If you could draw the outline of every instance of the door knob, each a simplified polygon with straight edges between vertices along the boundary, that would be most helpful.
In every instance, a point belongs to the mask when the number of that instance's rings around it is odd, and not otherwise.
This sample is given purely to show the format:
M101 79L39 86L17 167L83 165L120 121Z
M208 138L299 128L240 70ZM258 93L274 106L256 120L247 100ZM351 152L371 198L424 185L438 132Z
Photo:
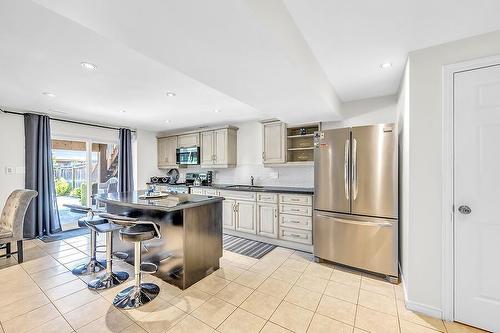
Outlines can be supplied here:
M465 205L461 205L460 207L459 205L458 211L462 214L467 215L471 213L471 208L469 206Z

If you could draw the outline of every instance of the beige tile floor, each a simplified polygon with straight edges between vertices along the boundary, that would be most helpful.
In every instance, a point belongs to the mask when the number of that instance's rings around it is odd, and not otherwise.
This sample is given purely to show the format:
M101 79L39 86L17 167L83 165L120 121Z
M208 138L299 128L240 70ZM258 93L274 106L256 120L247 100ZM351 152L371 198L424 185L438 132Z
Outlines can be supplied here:
M146 280L155 282L160 285L161 293L154 301L138 309L125 311L115 309L111 303L115 295L124 285L102 292L89 291L85 284L91 277L76 277L68 270L87 259L88 237L80 236L68 240L46 243L36 240L26 242L25 262L19 266L14 259L0 259L0 298L2 306L0 313L0 333L47 332L63 333L68 332L121 332L125 333L148 332L154 333L167 332L242 332L246 333L257 332L273 333L282 332L371 332L434 333L439 332L456 333L481 331L460 324L446 322L409 311L405 307L401 287L390 284L376 277L324 264L313 263L311 255L282 248L277 248L259 260L224 251L219 270L186 290L182 291L152 276L146 276ZM132 266L120 262L115 267L132 273Z

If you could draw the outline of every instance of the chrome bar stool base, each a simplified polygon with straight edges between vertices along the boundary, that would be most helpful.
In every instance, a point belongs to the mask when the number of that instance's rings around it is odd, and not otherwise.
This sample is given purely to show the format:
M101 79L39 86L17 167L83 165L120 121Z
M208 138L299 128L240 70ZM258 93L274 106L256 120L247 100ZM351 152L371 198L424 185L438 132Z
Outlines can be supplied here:
M158 296L160 289L158 285L151 283L142 283L138 286L131 286L119 292L113 301L113 305L118 308L125 309L130 309L137 308L148 303Z
M122 227L110 223L94 226L89 226L89 228L94 228L97 233L105 233L106 237L106 271L103 275L98 277L94 280L90 281L87 285L89 289L94 290L101 290L111 288L120 284L125 281L129 278L129 273L121 271L113 272L113 238L112 234L113 232L121 229ZM117 257L121 257L126 258L128 255L120 253Z
M100 272L106 269L106 261L104 260L91 259L88 263L85 264L81 264L72 269L72 273L75 275L89 275L91 274Z
M88 288L94 290L101 290L111 288L120 284L125 281L129 278L129 274L126 272L113 272L111 273L106 273L102 276L88 283Z

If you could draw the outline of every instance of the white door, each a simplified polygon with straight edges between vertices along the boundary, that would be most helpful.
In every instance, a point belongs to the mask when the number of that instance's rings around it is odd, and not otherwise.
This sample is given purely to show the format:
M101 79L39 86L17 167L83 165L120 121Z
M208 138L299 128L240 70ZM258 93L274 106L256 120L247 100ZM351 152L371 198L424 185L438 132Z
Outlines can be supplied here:
M455 149L454 173L455 237L455 320L461 322L495 332L500 332L500 220L498 209L500 202L500 65L486 68L467 71L455 74L454 85Z
M230 229L235 229L235 210L234 212L235 205L235 200L225 199L223 202L223 228Z
M257 203L257 225L258 229L257 234L268 237L277 238L278 234L278 205L274 204L263 204Z
M236 230L249 233L256 234L256 217L255 213L256 209L256 203L254 202L240 201L236 201Z
M227 151L227 129L220 129L222 130L218 130L214 131L214 136L215 140L214 147L215 160L215 164L220 165L224 165L228 163L227 156L228 156Z
M263 163L285 163L285 130L286 132L285 124L280 122L269 123L263 124Z
M214 131L211 131L207 132L202 132L201 135L201 162L200 160L201 165L212 165L214 162L214 153L213 149L214 143Z

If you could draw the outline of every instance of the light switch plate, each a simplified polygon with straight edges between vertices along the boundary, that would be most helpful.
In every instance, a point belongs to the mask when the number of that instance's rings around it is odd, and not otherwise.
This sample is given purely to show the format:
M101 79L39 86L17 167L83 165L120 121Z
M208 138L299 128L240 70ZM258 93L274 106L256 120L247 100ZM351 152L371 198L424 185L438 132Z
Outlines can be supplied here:
M16 173L16 167L10 166L6 166L5 169L5 174L7 175L11 175Z

